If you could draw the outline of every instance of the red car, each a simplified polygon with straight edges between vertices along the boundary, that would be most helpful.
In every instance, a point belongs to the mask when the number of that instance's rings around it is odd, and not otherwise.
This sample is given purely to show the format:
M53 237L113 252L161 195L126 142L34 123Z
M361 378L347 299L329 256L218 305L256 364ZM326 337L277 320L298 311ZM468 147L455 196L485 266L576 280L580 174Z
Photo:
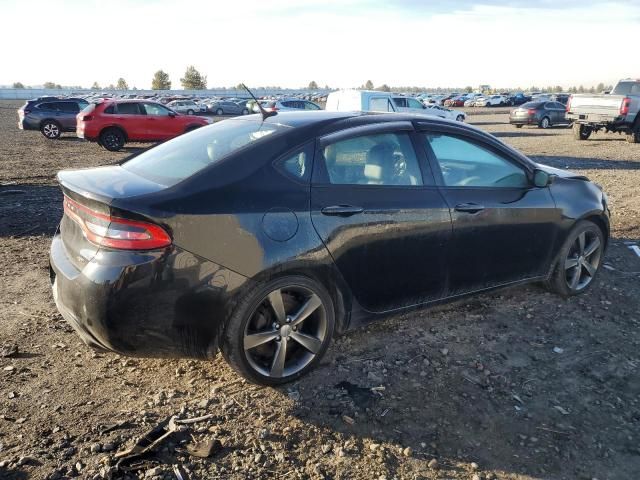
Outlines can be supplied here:
M162 141L172 138L210 123L208 118L190 115L181 115L158 103L144 100L107 100L91 104L77 115L76 130L77 137L96 142L108 150L115 151L121 150L126 142L151 142Z

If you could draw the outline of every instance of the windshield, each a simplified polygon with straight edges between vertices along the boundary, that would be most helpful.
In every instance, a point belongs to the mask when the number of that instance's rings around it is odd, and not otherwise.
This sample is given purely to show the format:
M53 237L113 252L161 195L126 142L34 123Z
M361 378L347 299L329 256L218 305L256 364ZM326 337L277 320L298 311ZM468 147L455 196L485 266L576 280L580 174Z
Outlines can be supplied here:
M611 93L613 95L640 95L640 82L632 81L627 81L625 82L619 82Z
M232 120L226 120L199 129L162 144L139 155L124 163L122 167L136 174L165 186L171 186L201 170L215 163L246 146L274 133L283 131L291 127L254 121Z

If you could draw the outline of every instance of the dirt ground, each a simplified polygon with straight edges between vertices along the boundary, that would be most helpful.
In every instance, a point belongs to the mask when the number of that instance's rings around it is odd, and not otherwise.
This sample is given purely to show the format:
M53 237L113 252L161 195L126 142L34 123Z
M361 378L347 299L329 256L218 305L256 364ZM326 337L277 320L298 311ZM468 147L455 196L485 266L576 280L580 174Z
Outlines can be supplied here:
M514 288L476 297L445 307L399 316L337 338L319 368L301 380L281 388L264 388L245 383L218 357L212 362L123 358L114 354L96 354L86 347L57 313L51 296L48 272L48 248L62 211L61 196L54 177L57 170L115 163L129 152L114 154L66 134L60 141L47 141L40 133L17 130L16 102L0 103L0 344L18 346L18 353L0 357L0 479L113 478L175 479L174 465L181 465L183 478L200 479L518 479L587 479L612 480L637 479L640 470L640 258L627 246L640 240L640 145L630 145L617 135L599 133L586 142L575 141L567 128L515 128L507 124L506 110L473 110L468 121L496 135L538 161L584 173L604 187L612 203L612 241L597 282L587 294L566 301L535 286ZM171 437L155 454L133 464L130 472L114 472L115 452L131 446L136 438L172 415L188 418L207 414L212 416ZM192 440L219 439L223 448L208 459L200 459L180 451Z

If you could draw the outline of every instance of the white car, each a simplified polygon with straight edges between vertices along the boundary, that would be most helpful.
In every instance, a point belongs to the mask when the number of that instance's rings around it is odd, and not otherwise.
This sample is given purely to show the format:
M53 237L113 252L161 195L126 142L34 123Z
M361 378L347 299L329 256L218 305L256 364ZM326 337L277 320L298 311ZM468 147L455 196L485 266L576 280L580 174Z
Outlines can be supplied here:
M495 106L503 106L508 104L508 100L505 96L499 95L490 95L492 96L487 96L476 99L474 104L476 107Z
M463 111L455 110L436 105L430 104L422 111L422 113L435 116L446 119L464 122L466 118L466 115Z

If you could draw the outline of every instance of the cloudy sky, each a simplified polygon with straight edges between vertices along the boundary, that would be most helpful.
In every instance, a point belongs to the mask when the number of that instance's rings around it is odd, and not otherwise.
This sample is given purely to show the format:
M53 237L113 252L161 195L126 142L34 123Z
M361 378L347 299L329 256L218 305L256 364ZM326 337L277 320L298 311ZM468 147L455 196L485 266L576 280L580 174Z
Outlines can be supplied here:
M232 86L240 82L253 86L302 87L314 79L320 86L353 87L371 79L375 85L460 86L487 84L506 87L613 83L621 77L640 76L640 63L630 47L640 32L640 1L556 0L455 0L447 1L393 0L181 0L59 0L55 2L35 0L0 0L0 41L3 46L0 65L0 85L17 82L34 85L50 81L65 85L115 84L118 77L125 77L130 87L149 88L153 73L160 68L168 72L176 89L187 65L192 65L208 76L208 86Z

